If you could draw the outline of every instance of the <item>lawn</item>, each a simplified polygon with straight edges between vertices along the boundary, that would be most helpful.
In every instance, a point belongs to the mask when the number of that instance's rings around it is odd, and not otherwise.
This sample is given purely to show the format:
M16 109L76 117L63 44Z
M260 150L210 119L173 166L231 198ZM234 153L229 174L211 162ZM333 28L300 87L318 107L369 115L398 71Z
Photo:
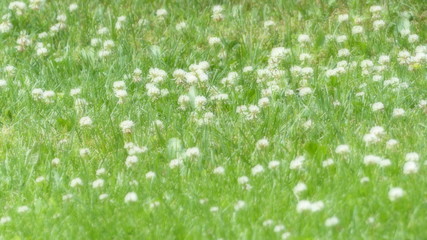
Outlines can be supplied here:
M427 239L427 2L422 0L386 0L382 1L342 0L267 0L263 1L177 0L172 1L136 0L41 0L7 1L0 2L0 121L0 240L39 239L201 239L227 240L250 239Z

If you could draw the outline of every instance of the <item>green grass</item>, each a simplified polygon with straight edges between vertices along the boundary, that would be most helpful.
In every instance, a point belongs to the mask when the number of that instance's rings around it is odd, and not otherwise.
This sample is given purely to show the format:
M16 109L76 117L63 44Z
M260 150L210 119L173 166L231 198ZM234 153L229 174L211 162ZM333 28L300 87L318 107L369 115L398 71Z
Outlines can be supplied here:
M13 28L0 34L0 77L8 84L0 89L0 239L281 239L290 232L290 239L427 239L427 181L426 172L427 140L426 105L420 106L427 97L426 45L427 3L421 0L349 1L332 0L326 1L220 1L78 0L46 1L38 10L25 9L21 16L8 9L9 2L0 3L0 14L11 13L9 20ZM172 74L177 68L190 72L189 66L204 61L209 62L208 80L193 85L176 83ZM155 99L149 96L146 86L151 80L148 75L151 68L163 69L168 75L157 87L168 90L168 95ZM236 112L239 106L256 105L263 96L269 98L269 106L261 109L254 120ZM124 147L129 141L148 150L138 155L139 161L129 168L125 163L128 153ZM418 153L418 173L404 174L405 155L412 152ZM316 212L297 212L300 200L323 201L324 208ZM98 57L101 46L91 47L92 38L114 41L110 56ZM377 136L378 143L366 144L364 137L374 125L383 127L386 134ZM391 161L391 166L364 165L366 155L375 155ZM272 48L289 48L289 53L274 65L269 65ZM56 92L50 103L36 99L32 92L37 88ZM25 51L16 51L17 40L24 29L32 41ZM116 81L125 81L127 94L120 105L113 86ZM345 72L328 78L325 72L344 60L348 63ZM293 66L311 67L314 73L305 79L292 73ZM398 54L405 49L418 58L408 64L399 64ZM62 13L67 16L65 29L55 32L49 31ZM401 187L406 193L394 202L388 198L392 187ZM212 9L216 5L222 5L224 20L214 22ZM388 55L391 61L381 70L375 70L380 55ZM123 133L119 123L127 120L135 122L131 133ZM290 169L291 162L298 156L305 156L302 169ZM222 85L222 81L232 71L239 75L231 86ZM385 86L383 82L395 77L409 87ZM177 99L182 95L190 96L187 109L181 109ZM184 154L191 147L199 148L200 156L191 159ZM196 96L205 96L208 102L200 110L194 103ZM401 32L406 29L419 36L418 42L412 42ZM362 60L372 60L373 66L366 75L362 70ZM272 72L280 70L282 74L259 78L260 69ZM208 123L200 125L197 121L210 111L214 116ZM45 56L36 55L38 41L49 50ZM300 182L306 183L307 190L296 194L292 190ZM340 220L337 225L326 227L324 221L334 216ZM131 81L136 67L142 71L140 83ZM92 126L80 126L80 119L86 115L92 119ZM138 201L125 203L125 195L135 191ZM331 36L347 35L347 41L342 43L327 39ZM250 191L238 182L238 177L249 177ZM298 42L299 34L308 34L311 40L307 45ZM373 21L381 19L386 24L378 31L373 30ZM335 153L338 145L349 145L350 153ZM375 20L370 10L372 5L383 6ZM257 142L265 137L270 144L264 149L257 149ZM228 99L222 102L210 98L220 93L228 94ZM169 11L163 20L155 15L161 7ZM371 105L382 101L385 109L374 112ZM299 94L301 87L309 87L314 92L305 96ZM404 116L392 117L396 107L406 110ZM118 16L127 16L120 29L115 28ZM365 32L352 35L352 27L362 25ZM75 102L78 98L86 100L87 106L78 109ZM93 189L92 181L104 179L103 187ZM171 169L170 161L179 158L183 165ZM209 37L221 38L220 44L209 46ZM324 168L321 163L330 157L335 161L333 165ZM83 181L81 186L71 187L70 182L77 177ZM252 168L259 164L265 170L252 176ZM338 51L345 47L351 52L349 56L338 56ZM275 159L281 163L276 169L269 169L269 163ZM386 142L394 138L400 143L387 149ZM349 14L349 21L338 22L339 14ZM223 176L212 172L220 165L225 169ZM310 53L309 61L299 60L300 53ZM87 147L91 154L82 158L79 151ZM81 88L80 95L70 96L70 89ZM104 36L96 33L102 26L109 30ZM234 205L241 200L246 205L237 211ZM80 7L71 13L69 5L75 2ZM186 22L187 28L176 30L176 24ZM275 26L264 27L264 21L274 20ZM145 179L148 171L157 174L153 179ZM96 170L104 167L107 173L97 176ZM20 206L28 206L29 211L18 213ZM242 72L245 66L252 66L254 71ZM13 74L7 71L8 64L15 67ZM51 164L54 158L60 158L60 165ZM40 39L37 35L46 31L47 37ZM264 227L266 220L274 220L272 225ZM372 81L375 75L383 77L380 81ZM138 24L141 19L149 20L147 24ZM106 199L100 200L99 195L108 194ZM284 225L284 230L274 231L280 225ZM266 95L268 88L276 90ZM164 124L156 126L156 119ZM69 193L72 198L62 200ZM45 181L36 181L42 175ZM368 176L369 182L360 182Z

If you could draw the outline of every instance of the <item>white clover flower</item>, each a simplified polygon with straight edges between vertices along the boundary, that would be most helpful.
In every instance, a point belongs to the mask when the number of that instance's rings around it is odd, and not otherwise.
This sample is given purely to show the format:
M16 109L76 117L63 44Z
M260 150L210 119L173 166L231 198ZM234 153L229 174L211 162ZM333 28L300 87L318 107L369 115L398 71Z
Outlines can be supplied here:
M216 167L213 171L213 173L218 175L222 175L226 172L225 171L224 167L220 166L218 167Z
M138 157L136 156L129 156L126 158L125 165L129 168L131 167L138 162Z
M299 182L293 189L294 194L297 195L302 192L306 191L307 189L307 187L305 183L301 182Z
M7 216L3 216L5 217L1 217L0 220L0 225L2 225L11 221L12 220L11 217Z
M109 195L105 193L101 194L100 194L98 198L100 199L98 200L103 200L109 197Z
M291 233L289 232L285 232L281 235L281 239L284 240L288 239L291 235Z
M363 33L364 30L362 26L354 26L352 29L352 34L354 35Z
M378 5L375 5L370 7L370 12L373 13L377 13L381 11L382 11L382 7Z
M379 111L384 109L384 104L380 102L377 102L371 105L372 109L374 112Z
M305 161L305 157L303 156L299 156L294 159L294 160L290 162L290 168L291 170L298 169L302 169L304 161Z
M297 208L296 208L298 213L301 213L307 211L311 211L312 207L312 205L310 201L306 200L300 200L297 204Z
M82 117L79 122L80 126L84 127L87 126L91 126L93 122L91 118L87 116L86 117Z
M298 36L298 42L301 43L310 43L311 41L310 36L306 34L302 34Z
M341 48L338 52L338 57L346 57L350 56L350 51L348 49L344 48L342 50Z
M60 163L60 159L58 158L54 158L51 162L52 165L55 166L59 165Z
M207 101L206 97L202 96L197 96L194 98L194 102L196 109L201 109L206 105Z
M272 161L270 161L268 165L269 170L270 169L274 169L280 166L280 161L274 160Z
M208 41L210 46L214 45L219 44L221 43L221 39L217 37L209 37Z
M419 36L415 34L412 34L408 36L408 42L413 43L418 42L419 40Z
M243 176L238 178L238 183L242 185L245 184L247 184L249 182L249 178L247 176Z
M277 233L282 231L285 230L285 226L283 225L276 225L273 229L273 231Z
M175 168L179 166L182 166L183 164L183 160L181 159L174 159L170 161L169 166L171 169Z
M350 148L349 145L339 145L335 150L336 153L339 154L345 154L350 152Z
M338 43L342 43L346 41L348 40L346 39L348 39L346 35L340 35L335 38L335 39Z
M215 213L213 212L218 212L219 211L219 207L215 206L214 206L210 208L210 212Z
M98 176L102 175L106 173L106 169L105 168L101 168L96 170L96 175Z
M377 31L385 26L385 21L381 20L377 20L373 22L373 27L375 31Z
M191 147L193 148L188 148L185 153L185 154L188 158L193 159L198 158L200 156L200 152L199 148L195 147Z
M419 168L418 163L414 161L409 161L405 163L403 167L403 173L407 175L410 174L414 174L418 172Z
M305 96L313 93L313 90L309 87L302 87L304 88L300 88L299 91L299 96Z
M333 217L326 219L325 224L326 227L332 227L338 225L340 221L339 220L336 216L333 216Z
M66 194L62 196L62 200L65 201L69 200L73 198L73 194Z
M343 22L348 21L349 17L349 15L347 14L340 14L342 15L338 15L338 22L341 22L339 23Z
M234 207L235 211L239 211L240 210L246 206L246 203L244 201L240 200L234 205Z
M415 152L410 152L412 153L407 153L405 157L405 161L411 161L418 162L419 160L419 154Z
M276 25L274 21L270 20L264 21L264 25L263 23L264 28L268 28L272 26L275 26Z
M187 26L186 22L178 22L180 23L176 24L175 29L178 31L180 31L186 28L187 28Z
M259 165L254 166L251 170L252 175L254 175L254 176L259 174L263 172L264 172L264 170L263 166L258 164Z
M269 220L265 220L263 223L264 228L265 227L270 226L274 223L274 221L270 219L267 219Z
M126 120L120 123L120 127L123 133L128 134L130 134L132 131L132 129L134 126L135 125L133 121L129 120Z
M383 159L381 157L373 155L368 155L364 157L364 164L367 165L379 165L382 161Z
M328 159L322 162L322 167L325 167L323 168L330 166L334 164L334 163L333 159L329 158Z
M257 141L256 146L257 149L260 150L266 149L269 145L269 143L268 139L266 139L265 137Z
M127 193L124 199L124 202L127 203L134 202L138 201L138 197L136 193L134 192L131 192Z
M72 12L76 11L78 9L78 5L79 4L73 3L69 5L69 11Z
M40 183L45 181L45 177L41 176L40 176L36 178L35 181L36 183Z
M146 173L145 177L147 177L145 178L151 180L154 179L156 177L156 173L151 171L147 173Z
M92 182L92 187L95 188L100 188L104 186L104 180L102 179L96 179L96 180Z
M89 155L90 155L90 149L86 148L83 148L79 150L79 153L81 157L85 157Z
M401 108L395 108L393 111L393 112L392 116L395 117L400 117L405 115L405 110Z
M165 9L158 9L156 12L156 16L161 18L166 16L168 13L169 12Z
M405 194L405 192L402 188L398 187L393 187L395 188L391 188L388 193L388 196L391 201L395 201L404 196Z
M74 188L75 187L83 185L83 181L79 178L74 178L76 179L72 179L70 183L70 186Z
M30 211L30 208L27 206L19 206L17 209L17 213L24 213Z
M14 2L10 2L8 8L13 11L14 11L17 16L22 15L25 10L27 6L26 3L19 1L12 1Z
M391 149L397 145L398 143L398 141L394 139L391 139L386 142L386 147L387 149Z

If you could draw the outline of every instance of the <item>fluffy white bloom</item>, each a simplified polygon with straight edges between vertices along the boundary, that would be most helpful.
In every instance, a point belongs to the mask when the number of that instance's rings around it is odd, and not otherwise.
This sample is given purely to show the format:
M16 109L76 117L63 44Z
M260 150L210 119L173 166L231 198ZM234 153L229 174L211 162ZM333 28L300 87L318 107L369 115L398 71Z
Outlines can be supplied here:
M268 165L268 168L272 169L276 168L280 165L280 161L274 160L272 161L270 161Z
M20 213L24 213L29 211L31 209L27 206L20 206L17 208L17 212Z
M408 42L413 43L418 42L419 40L419 36L415 34L412 34L408 36Z
M391 139L386 142L386 147L387 149L391 149L397 145L398 143L398 141L394 139Z
M264 172L264 170L263 166L258 164L259 165L254 166L251 170L252 175L257 175L263 172Z
M169 12L165 9L158 9L156 12L156 16L159 17L163 17L167 15L168 13Z
M73 12L78 9L78 4L74 3L72 4L70 4L69 7L69 11L72 12Z
M145 177L147 178L145 179L154 179L156 176L155 172L149 171L151 172L146 173Z
M59 165L60 163L60 159L58 158L54 158L51 162L52 165L55 166Z
M45 181L45 177L41 176L40 176L36 178L35 181L37 183L39 183Z
M246 203L244 201L240 200L234 205L234 207L235 211L239 211L240 210L246 206Z
M0 220L0 225L2 225L11 221L12 220L11 217L7 216L3 216L5 217L1 217Z
M293 189L294 194L298 195L300 193L307 190L307 187L305 183L301 182L299 182Z
M72 179L70 183L71 188L72 187L75 187L83 185L83 181L79 178L74 178L76 179Z
M327 227L331 227L335 226L339 224L339 219L335 216L332 217L327 219L326 218L325 225Z
M405 195L405 191L402 188L396 187L392 188L391 188L388 193L388 196L391 201L395 201L404 196Z
M407 153L405 157L405 161L415 161L415 162L419 161L419 154L415 152L410 152L412 153Z
M105 168L101 168L96 170L96 174L97 176L102 175L106 173L106 169Z
M185 153L185 154L187 157L192 159L196 158L200 156L200 152L199 148L195 147L191 147L193 148L188 148Z
M405 110L401 108L395 108L393 111L393 112L392 116L395 117L400 117L405 115Z
M225 173L225 169L221 166L217 167L213 170L213 173L219 175L223 175Z
M384 104L380 102L377 102L373 104L372 103L372 107L371 105L373 111L376 112L374 111L379 111L384 109Z
M339 22L343 22L348 21L349 17L349 15L347 14L340 14L342 15L338 15L338 20Z
M131 192L127 193L124 199L124 202L127 203L134 202L138 201L138 197L136 193L134 192Z
M86 117L82 117L79 122L80 126L84 127L85 126L91 126L92 124L93 123L91 118L87 116Z
M349 145L339 145L335 150L336 153L339 154L345 154L350 152L350 148Z
M135 125L133 121L129 120L126 120L120 123L120 127L122 130L122 132L128 134L132 132L132 129L134 126Z
M221 39L217 37L209 37L209 40L208 38L209 45L221 44L219 43L221 43Z
M363 33L364 30L362 26L354 26L352 29L352 34L354 35Z
M243 184L245 184L249 182L249 178L247 176L243 176L238 178L238 183L242 185Z
M305 157L303 156L299 156L294 159L294 160L290 162L290 168L291 170L296 169L302 169L304 161L305 161Z
M299 91L299 96L305 96L313 93L313 90L309 87L302 87L304 88L300 88Z
M311 42L310 36L306 34L302 34L298 36L298 42L301 43L307 43Z
M182 166L183 164L183 160L181 159L174 159L170 161L169 166L171 169L175 168L179 166Z
M90 155L90 149L86 148L83 148L79 150L79 153L81 157L85 157L89 155Z
M128 156L126 159L125 164L128 168L131 167L138 162L138 157L136 156Z
M104 180L102 179L98 179L92 182L92 187L95 188L100 188L104 186Z
M256 146L257 149L260 150L266 149L269 145L269 143L268 139L266 139L265 137L257 141Z
M323 168L330 166L334 164L334 163L333 159L330 158L322 162L322 167L325 167Z
M414 174L418 172L419 168L418 163L413 161L409 161L405 163L403 167L403 173L406 174Z

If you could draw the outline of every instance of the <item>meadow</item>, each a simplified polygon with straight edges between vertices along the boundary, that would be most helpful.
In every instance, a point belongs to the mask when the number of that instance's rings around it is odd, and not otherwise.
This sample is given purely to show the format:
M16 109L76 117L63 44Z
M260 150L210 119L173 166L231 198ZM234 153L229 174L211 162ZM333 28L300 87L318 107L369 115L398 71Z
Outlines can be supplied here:
M0 240L39 239L204 239L225 240L248 239L427 239L427 2L423 0L313 0L217 1L179 0L170 1L138 0L35 0L13 1L0 1L0 227Z

